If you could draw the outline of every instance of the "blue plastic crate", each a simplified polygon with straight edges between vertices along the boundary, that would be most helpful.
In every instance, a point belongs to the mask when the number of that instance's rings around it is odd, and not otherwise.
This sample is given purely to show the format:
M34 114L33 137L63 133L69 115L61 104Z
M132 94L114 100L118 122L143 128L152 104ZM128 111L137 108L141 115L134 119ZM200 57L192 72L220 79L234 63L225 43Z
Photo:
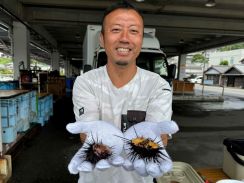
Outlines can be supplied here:
M44 121L48 121L50 117L50 112L51 104L50 106L51 100L49 99L51 99L49 95L45 97L44 100L44 112L43 113Z
M38 108L36 119L35 121L30 121L32 122L41 124L43 127L45 124L45 97L41 97L43 98L37 98L37 107L38 105L37 110Z
M49 95L49 115L52 116L53 114L53 95Z
M75 78L66 78L66 84L65 82L66 86L66 89L71 90L72 90Z
M27 94L23 94L17 97L18 105L18 110L19 108L18 115L18 119L19 121L28 119L29 115L29 93L25 93Z
M29 95L30 99L29 100L30 104L29 102L30 109L29 107L29 121L32 122L36 122L37 120L37 95L36 91L31 91Z
M53 115L53 95L48 95L46 99L46 116L47 114L49 119L51 118L49 117Z
M24 121L22 122L22 126L20 130L22 132L24 132L28 130L29 128L30 130L30 124L29 120Z
M14 90L19 88L19 81L11 81L5 82L7 81L3 81L1 82L0 83L0 90Z
M1 105L1 114L2 116L15 115L17 114L17 103L16 98L11 98L9 99L0 99Z
M17 118L18 110L17 101L15 97L7 99L0 99L1 112L1 116L2 126L3 127L15 126L17 122Z
M1 121L2 127L6 127L15 126L17 123L17 116L16 115L13 115L9 116L3 116L1 117Z
M17 132L15 128L16 127L9 127L5 128L2 128L2 142L5 143L11 143L15 141L17 137Z
M44 119L44 116L38 116L37 123L41 124L41 126L44 126L46 123Z
M44 116L45 114L45 98L42 98L38 100L38 116Z
M49 115L49 114L50 108L49 110L50 107L49 102L49 98L47 95L44 99L44 112L45 116Z
M26 131L24 127L22 126L26 124L24 123L31 123L29 122L29 118L30 112L29 114L30 106L30 95L29 97L30 93L31 92L25 93L21 95L17 96L17 102L18 108L17 123L16 128L17 132L21 132Z
M30 102L29 106L30 104L30 110L34 112L37 112L37 105L36 107L37 101L37 95L35 91L30 92L30 96L29 94L30 97L29 102Z

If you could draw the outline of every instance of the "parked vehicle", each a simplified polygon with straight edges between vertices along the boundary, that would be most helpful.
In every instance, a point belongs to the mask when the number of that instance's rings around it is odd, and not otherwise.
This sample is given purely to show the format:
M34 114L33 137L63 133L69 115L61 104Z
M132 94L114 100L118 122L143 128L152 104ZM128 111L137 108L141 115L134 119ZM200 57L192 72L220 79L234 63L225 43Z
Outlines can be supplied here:
M201 84L202 82L203 76L197 76L197 77L189 79L190 82L193 83L197 83Z
M142 68L155 72L159 74L164 78L171 84L171 83L175 76L176 70L176 64L169 65L164 52L160 48L160 44L158 40L155 35L157 29L151 28L144 28L144 34L143 43L142 47L141 52L137 60L137 65ZM84 72L93 68L97 68L106 64L107 58L104 48L100 47L99 42L99 37L101 29L101 25L88 25L84 41L83 42L83 64Z

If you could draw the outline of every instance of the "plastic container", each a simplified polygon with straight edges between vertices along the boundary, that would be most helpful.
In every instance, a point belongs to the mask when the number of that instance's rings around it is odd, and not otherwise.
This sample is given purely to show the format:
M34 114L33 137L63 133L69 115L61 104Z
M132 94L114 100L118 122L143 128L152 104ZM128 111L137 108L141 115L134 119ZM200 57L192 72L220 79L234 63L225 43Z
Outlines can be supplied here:
M10 126L12 127L2 128L2 142L5 143L11 143L15 141L17 137L17 132L15 128L16 127Z
M22 132L27 130L29 128L25 128L30 125L27 123L31 123L29 121L30 100L29 102L30 98L30 94L29 92L18 96L17 98L18 104L18 117L17 132Z
M8 82L4 81L2 82L1 80L0 85L0 90L14 90L19 88L19 81L6 81Z
M50 113L49 115L50 111L49 98L49 96L46 96L44 99L44 120L46 121L50 120L49 119Z
M49 118L49 105L47 96L43 96L38 98L37 102L38 106L38 110L37 121L34 122L41 124L41 126L44 126L48 120Z
M53 95L51 94L47 97L49 97L49 115L52 116L53 114Z
M182 183L204 183L203 179L199 176L197 172L192 168L192 166L186 163L182 162L173 162L173 167L172 171L167 173L161 177L159 178L157 178L157 183L169 183L173 182Z
M238 180L243 180L244 178L244 139L231 139L227 138L226 140L225 138L223 144L225 145L224 148L224 155L223 166L223 170L230 178Z
M29 95L30 99L29 100L30 104L28 105L30 106L29 113L29 121L32 122L36 122L37 120L37 95L36 91L31 91Z
M69 90L67 91L72 90L75 78L66 78L66 90Z
M1 119L2 127L6 127L15 126L17 122L17 114L18 110L16 98L14 97L12 98L6 99L2 99L0 100L1 110Z
M241 181L230 179L222 179L224 180L220 180L215 183L244 183L243 181Z
M46 123L43 116L38 116L37 123L41 124L41 126L44 126Z

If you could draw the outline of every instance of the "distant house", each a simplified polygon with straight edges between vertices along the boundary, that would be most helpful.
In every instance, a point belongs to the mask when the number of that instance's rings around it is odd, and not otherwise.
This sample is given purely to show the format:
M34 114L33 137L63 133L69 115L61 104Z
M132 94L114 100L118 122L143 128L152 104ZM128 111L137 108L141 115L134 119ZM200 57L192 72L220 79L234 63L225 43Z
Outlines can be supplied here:
M244 64L235 64L226 71L225 72L223 75L225 79L225 86L229 87L233 87L244 88Z
M212 81L212 84L215 85L222 85L224 84L224 80L223 80L222 76L230 67L231 66L226 66L219 65L215 66L212 66L207 69L204 73L206 78L205 79L209 81Z

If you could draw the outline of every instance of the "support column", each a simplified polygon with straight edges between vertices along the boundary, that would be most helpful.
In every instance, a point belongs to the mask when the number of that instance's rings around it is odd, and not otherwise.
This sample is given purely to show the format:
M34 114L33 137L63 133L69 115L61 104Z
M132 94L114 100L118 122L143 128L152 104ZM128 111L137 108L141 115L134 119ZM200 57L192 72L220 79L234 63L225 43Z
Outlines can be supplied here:
M67 77L71 77L71 71L70 73L71 69L71 65L69 60L65 60L64 66L65 72L65 76Z
M186 77L186 57L187 55L185 54L181 54L183 55L179 55L179 59L178 64L179 62L178 67L178 77L177 75L178 80L184 80L182 79Z
M14 75L14 79L17 80L19 79L19 68L20 64L24 64L25 69L30 69L30 50L29 45L30 35L29 31L22 23L18 22L13 22L13 42L12 46L13 54L13 59ZM22 67L21 68L22 70Z
M52 52L51 55L51 66L53 72L55 70L60 71L59 64L59 52L56 50Z

